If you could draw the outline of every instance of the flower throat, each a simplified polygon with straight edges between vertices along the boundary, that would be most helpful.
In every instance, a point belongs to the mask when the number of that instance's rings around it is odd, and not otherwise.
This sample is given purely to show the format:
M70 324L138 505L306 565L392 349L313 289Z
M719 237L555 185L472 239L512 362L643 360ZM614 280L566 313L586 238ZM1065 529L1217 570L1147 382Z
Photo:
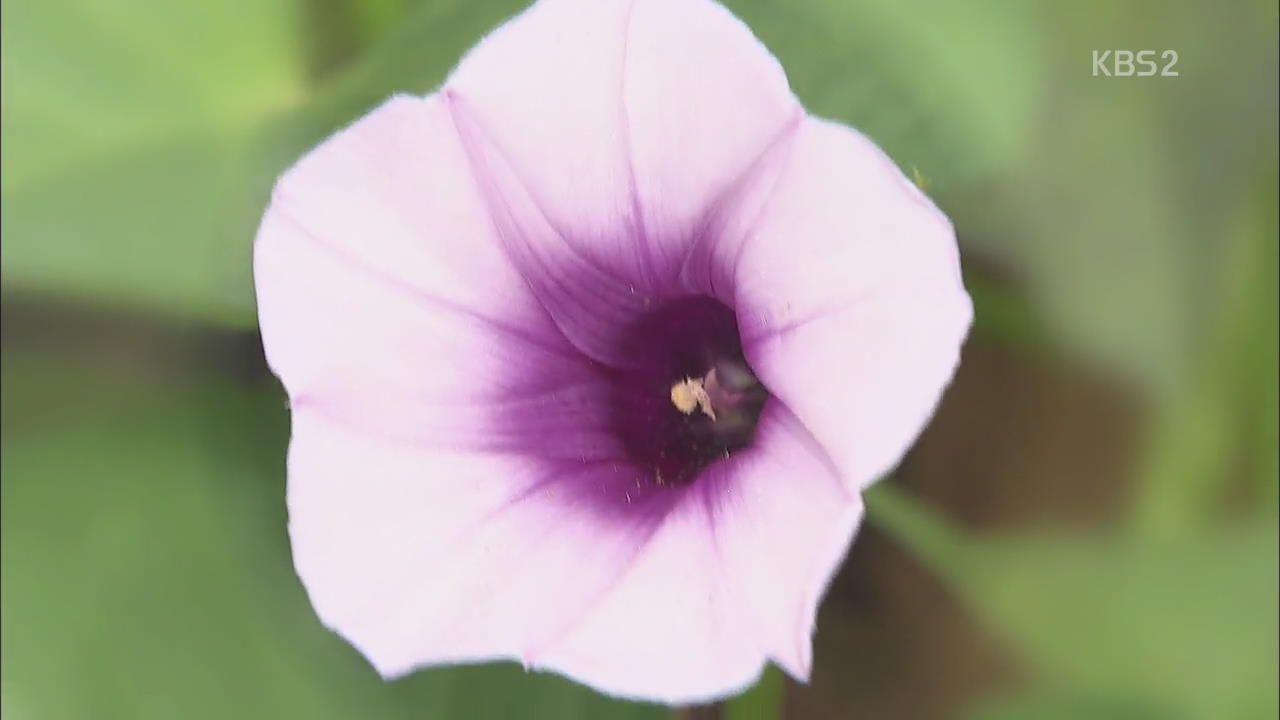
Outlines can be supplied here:
M751 444L759 416L769 396L744 359L735 314L724 304L705 296L675 299L645 314L628 329L624 341L632 362L616 374L613 401L614 428L631 458L659 487L678 487L693 483L704 469Z

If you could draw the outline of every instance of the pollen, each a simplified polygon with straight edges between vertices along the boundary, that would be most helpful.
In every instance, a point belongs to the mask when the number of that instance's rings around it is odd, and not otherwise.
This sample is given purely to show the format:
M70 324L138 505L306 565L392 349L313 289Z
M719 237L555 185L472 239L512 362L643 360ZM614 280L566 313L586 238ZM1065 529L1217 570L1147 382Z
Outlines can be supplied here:
M689 415L699 409L712 420L717 418L709 396L702 379L687 378L672 385L670 393L670 397L673 404L682 414Z

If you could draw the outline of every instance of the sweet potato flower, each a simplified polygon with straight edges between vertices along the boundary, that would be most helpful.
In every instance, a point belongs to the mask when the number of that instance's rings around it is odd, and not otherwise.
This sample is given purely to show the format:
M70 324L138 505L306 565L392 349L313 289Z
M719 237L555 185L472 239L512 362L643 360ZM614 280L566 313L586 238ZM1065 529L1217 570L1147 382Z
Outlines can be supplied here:
M293 421L288 463L289 530L296 568L322 621L352 643L387 678L430 665L509 659L566 675L613 695L677 703L723 697L748 685L770 660L801 680L809 675L816 608L861 519L861 491L895 464L926 422L954 369L971 317L951 224L875 145L850 128L808 116L789 89L782 67L741 22L710 0L542 0L483 39L433 95L395 97L309 153L280 179L256 240L255 269L262 334L269 362L289 393Z

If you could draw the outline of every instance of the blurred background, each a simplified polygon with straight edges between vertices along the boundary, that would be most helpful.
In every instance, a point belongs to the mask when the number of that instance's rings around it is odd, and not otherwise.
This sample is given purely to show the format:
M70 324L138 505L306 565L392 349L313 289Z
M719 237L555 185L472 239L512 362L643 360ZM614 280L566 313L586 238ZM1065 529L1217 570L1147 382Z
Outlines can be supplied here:
M428 92L485 31L520 9L520 0L5 0L2 6L3 282L2 714L7 720L81 718L819 718L1267 718L1277 716L1277 10L1275 1L821 0L728 3L781 59L796 92L812 112L852 124L877 141L955 219L978 319L957 377L932 424L895 474L870 492L868 519L819 613L812 683L801 687L770 671L754 690L721 706L677 709L618 703L554 677L528 674L511 665L435 670L385 685L354 651L318 623L292 570L285 528L284 463L289 421L282 391L265 366L255 328L250 242L275 177L305 150L397 91ZM1175 51L1177 77L1095 77L1093 51Z

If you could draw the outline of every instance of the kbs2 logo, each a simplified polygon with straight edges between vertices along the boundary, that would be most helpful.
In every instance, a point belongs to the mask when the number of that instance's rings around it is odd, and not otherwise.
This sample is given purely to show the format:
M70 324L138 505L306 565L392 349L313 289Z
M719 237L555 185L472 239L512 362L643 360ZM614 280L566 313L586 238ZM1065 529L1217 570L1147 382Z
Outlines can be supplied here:
M1180 74L1173 69L1178 61L1178 53L1173 50L1166 50L1158 54L1161 65L1156 62L1157 52L1153 50L1144 50L1136 52L1125 50L1093 50L1092 73L1094 77L1150 77L1158 74L1162 77L1176 77Z

